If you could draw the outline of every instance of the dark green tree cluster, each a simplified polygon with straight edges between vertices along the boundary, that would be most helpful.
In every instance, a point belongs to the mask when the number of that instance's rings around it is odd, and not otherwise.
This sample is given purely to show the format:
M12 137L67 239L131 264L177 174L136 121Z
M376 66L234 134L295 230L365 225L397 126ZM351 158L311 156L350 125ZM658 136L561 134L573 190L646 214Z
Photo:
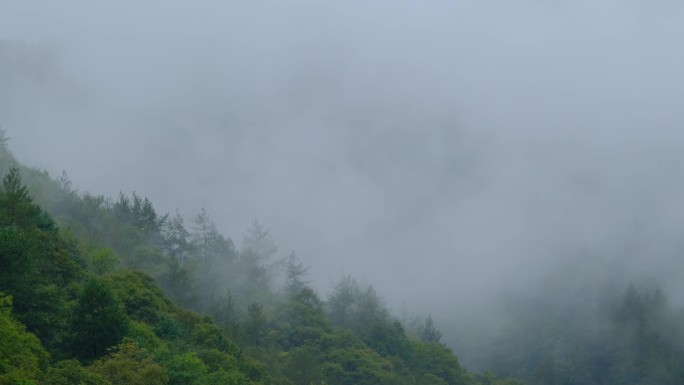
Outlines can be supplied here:
M93 273L87 271L87 261L81 257L78 243L60 231L51 217L36 204L23 183L18 168L9 168L0 189L0 275L0 384L260 384L269 382L269 376L263 365L243 356L241 352L210 319L172 305L151 277L145 273L119 269L112 271L112 250L103 247L91 257Z

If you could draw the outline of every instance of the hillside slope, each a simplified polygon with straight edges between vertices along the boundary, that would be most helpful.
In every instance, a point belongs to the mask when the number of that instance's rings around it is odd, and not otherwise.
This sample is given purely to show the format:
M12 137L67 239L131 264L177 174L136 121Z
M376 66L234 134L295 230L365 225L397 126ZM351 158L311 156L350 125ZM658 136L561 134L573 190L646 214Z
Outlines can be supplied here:
M451 351L439 341L439 334L429 318L408 331L387 309L373 288L360 286L352 277L343 277L326 302L306 283L306 269L294 254L284 259L275 259L276 247L266 228L255 222L239 251L230 238L220 235L204 210L187 230L182 215L158 215L149 199L121 194L118 200L78 193L65 175L55 181L46 173L20 166L7 147L7 139L3 131L0 152L0 170L4 176L0 190L0 332L3 342L0 352L0 384L374 384L517 384L517 380L499 380L466 372Z

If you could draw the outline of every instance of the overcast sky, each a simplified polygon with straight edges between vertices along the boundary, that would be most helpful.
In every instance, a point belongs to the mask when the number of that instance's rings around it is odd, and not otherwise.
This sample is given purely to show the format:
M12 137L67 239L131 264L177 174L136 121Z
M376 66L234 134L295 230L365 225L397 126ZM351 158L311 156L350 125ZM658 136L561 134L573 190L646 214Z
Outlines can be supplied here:
M403 301L414 311L435 314L440 327L457 315L488 307L501 293L535 291L561 272L612 273L628 280L657 279L680 300L682 233L684 222L684 4L678 1L652 0L304 1L119 1L115 2L0 0L0 124L8 131L14 153L24 163L59 175L64 168L80 190L115 197L120 190L149 196L162 212L180 211L191 218L204 206L221 230L238 242L254 218L270 228L284 256L293 249L311 269L313 283L323 291L344 272L373 283L393 306Z

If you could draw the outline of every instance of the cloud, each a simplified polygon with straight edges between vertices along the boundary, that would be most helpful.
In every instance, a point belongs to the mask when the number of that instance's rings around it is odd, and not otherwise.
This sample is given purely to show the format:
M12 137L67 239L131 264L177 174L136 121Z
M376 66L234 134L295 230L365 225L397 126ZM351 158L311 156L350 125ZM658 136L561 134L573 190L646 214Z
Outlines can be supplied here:
M591 1L375 1L329 4L305 1L200 2L152 1L97 4L83 1L14 3L0 9L0 80L0 122L10 132L16 156L32 165L59 174L64 167L80 188L108 195L135 190L150 197L165 212L179 208L189 216L205 207L223 231L237 240L254 217L271 228L285 255L292 248L312 269L313 281L322 291L344 271L372 281L394 303L402 302L444 320L467 308L473 312L493 306L502 293L535 291L574 261L596 269L578 269L623 277L655 277L684 301L678 282L683 187L681 151L684 91L682 6L673 1L640 2L635 0Z

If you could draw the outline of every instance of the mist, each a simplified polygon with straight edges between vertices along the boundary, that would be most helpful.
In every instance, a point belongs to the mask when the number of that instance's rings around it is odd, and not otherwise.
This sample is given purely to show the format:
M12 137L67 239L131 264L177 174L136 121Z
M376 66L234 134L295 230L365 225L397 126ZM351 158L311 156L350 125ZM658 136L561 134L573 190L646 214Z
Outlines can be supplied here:
M303 0L234 2L128 1L104 4L68 1L0 1L0 125L9 132L13 153L24 163L59 176L65 169L79 190L110 196L133 191L150 198L162 213L179 210L189 218L205 207L222 232L239 242L246 227L256 218L271 230L283 256L294 250L309 268L313 285L324 294L341 274L352 274L374 285L394 308L404 304L412 311L431 315L453 340L457 323L484 319L511 295L577 295L588 285L610 282L657 282L677 304L684 301L681 231L684 221L684 129L684 51L679 48L684 37L684 5L669 0L557 1L374 1L331 4Z

